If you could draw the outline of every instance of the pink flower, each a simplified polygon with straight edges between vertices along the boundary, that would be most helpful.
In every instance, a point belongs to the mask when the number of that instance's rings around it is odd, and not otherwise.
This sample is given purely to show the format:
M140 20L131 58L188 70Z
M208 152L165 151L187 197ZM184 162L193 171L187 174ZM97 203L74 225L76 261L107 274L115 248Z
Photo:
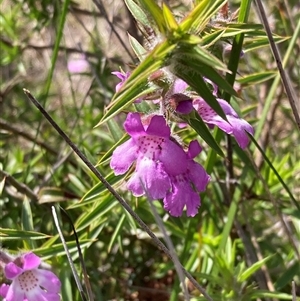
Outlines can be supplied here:
M204 122L211 126L215 125L219 127L223 131L228 134L230 134L234 136L237 142L242 149L246 148L249 142L248 136L246 132L252 135L254 134L253 128L248 122L243 119L241 119L229 103L222 99L218 98L217 99L227 118L228 122L226 121L213 110L202 98L194 99L193 105L200 115Z
M187 151L188 164L187 169L182 173L171 177L172 188L167 194L163 201L164 201L164 208L169 211L171 215L176 216L181 216L184 208L186 205L187 216L194 216L198 213L198 209L200 206L200 198L199 193L205 190L208 183L210 179L210 177L201 165L193 160L201 151L201 147L197 141L192 141L189 146L188 153Z
M115 88L116 92L116 93L120 91L123 86L125 82L129 77L130 76L130 72L125 72L127 73L116 71L110 73L112 73L112 74L117 76L121 81L121 82L117 84ZM135 103L140 103L143 99L141 98L139 98L135 100Z
M68 69L70 73L82 73L88 70L89 70L89 63L85 58L83 55L82 58L75 60L69 60L67 66Z
M115 89L117 93L118 92L119 92L122 87L127 79L129 78L130 74L130 72L125 72L127 73L116 71L112 72L110 72L114 75L118 77L121 81L121 82L117 84Z
M194 109L198 112L203 121L211 127L215 125L225 132L234 136L237 142L242 149L246 148L249 143L249 139L247 133L253 135L254 131L252 126L248 122L243 119L241 119L229 103L222 99L216 98L224 112L228 121L225 120L220 116L207 104L205 100L199 97L190 102L189 98L185 94L181 94L187 89L187 84L183 81L177 78L171 88L169 93L175 93L169 98L175 99L176 104L175 108L176 112L183 114L188 114ZM212 94L217 98L218 86L209 79L205 78L203 79L211 86L212 90ZM184 95L186 98L185 100Z
M163 116L154 115L150 120L145 120L143 125L139 113L129 113L125 122L124 127L126 131L131 137L128 141L116 148L113 153L110 165L116 175L122 174L126 172L132 164L136 161L136 165L135 172L127 184L128 189L132 191L135 196L145 195L144 186L152 199L163 198L171 186L170 178L169 174L178 174L184 171L187 166L187 161L186 156L182 148L176 143L170 139L170 129Z
M189 114L193 109L193 103L192 105L193 100L188 96L187 87L188 89L188 84L182 80L178 78L177 78L171 86L169 90L166 94L165 97L165 101L164 99L167 108L168 108L172 111L176 111L177 113L184 114Z
M182 214L183 207L187 204L188 216L194 216L197 212L197 210L200 205L200 198L196 191L203 191L207 184L209 177L204 170L202 166L192 160L200 151L194 151L194 142L191 147L187 155L180 145L171 138L170 129L163 116L154 115L150 119L142 121L139 113L129 113L123 127L131 137L128 141L117 147L113 153L110 164L116 175L122 174L126 172L135 161L135 171L127 184L128 189L131 190L134 196L141 196L146 194L152 199L164 199L165 207L171 215L178 216ZM192 201L187 199L192 196ZM181 200L181 196L184 196L184 200ZM192 188L193 184L196 190ZM190 171L191 167L194 171Z
M40 258L31 252L23 255L12 262L5 265L4 272L6 278L13 281L10 285L3 284L0 289L0 295L5 297L5 301L59 301L60 299L59 293L61 284L60 281L56 275L50 271L39 269L38 268L41 262Z

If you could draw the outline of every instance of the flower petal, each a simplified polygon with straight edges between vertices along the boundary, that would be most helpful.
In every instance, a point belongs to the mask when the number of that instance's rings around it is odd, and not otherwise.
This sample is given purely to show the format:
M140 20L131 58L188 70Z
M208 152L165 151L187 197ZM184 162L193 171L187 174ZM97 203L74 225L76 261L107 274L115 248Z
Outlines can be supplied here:
M136 171L127 184L128 189L132 191L134 196L140 196L145 194L145 188L148 196L152 199L159 199L164 198L167 192L171 188L170 180L168 175L165 171L162 164L159 162L155 162L146 157L142 159L137 163Z
M14 262L9 262L11 263L6 264L4 269L5 275L6 278L12 280L24 272L24 270L16 265Z
M61 283L59 279L53 272L41 269L35 269L37 270L33 270L33 274L38 278L39 284L41 286L47 290L47 292L52 293L57 293L60 291Z
M198 141L196 140L194 140L190 142L187 155L188 155L188 158L191 159L195 158L202 150L202 149Z
M168 193L164 199L164 208L173 216L177 217L182 216L183 211L185 205L187 209L187 216L194 216L198 213L198 209L200 205L200 198L198 194L194 191L188 181L180 181L172 184L172 192Z
M23 291L19 288L18 283L15 281L13 281L9 288L7 293L6 296L6 301L24 301L25 296Z
M4 297L6 296L10 286L7 284L3 283L0 287L0 296Z
M165 170L169 175L174 176L182 173L186 171L187 165L187 158L186 154L182 148L177 144L170 140L166 140L162 145L162 150L159 156L159 160L163 163Z
M239 118L238 114L236 112L233 108L228 102L223 99L217 98L218 101L226 116L229 115L233 116L237 118Z
M124 174L129 168L132 164L137 158L137 147L133 139L130 139L124 143L116 148L113 153L111 159L110 163L110 167L114 170L115 175L117 175Z
M115 89L117 93L118 92L119 92L122 87L123 86L125 81L129 78L130 74L130 72L125 72L127 73L116 71L112 72L110 72L114 75L118 77L121 81L121 82L117 84Z
M60 297L58 294L54 293L49 293L44 291L40 288L38 288L34 291L32 291L28 293L26 293L26 297L28 300L29 301L60 301Z
M31 270L36 268L40 265L41 261L41 260L38 256L31 252L26 254L23 257L24 261L23 268L25 270Z
M188 84L184 81L183 80L178 78L178 79L175 80L172 87L172 94L183 93L188 88Z
M46 300L49 301L59 301L61 300L59 295L58 294L50 293L49 293L42 291L41 294L41 296L44 298L40 300L42 301Z
M247 132L252 135L254 134L254 131L252 126L246 121L244 119L236 118L229 116L228 115L228 120L231 124L233 129L233 134L237 142L242 149L246 148L249 142L249 140L248 136L246 132Z
M233 132L232 126L220 116L202 99L195 99L193 105L194 103L194 108L196 109L203 120L205 122L209 124L215 125L228 134L232 134Z
M161 137L170 137L170 127L168 126L166 121L163 116L160 116L156 115L154 116L153 116L149 125L146 131L147 135L149 135Z
M189 173L188 174L191 181L194 185L196 189L200 192L205 191L206 187L210 180L210 176L206 173L205 169L198 163L194 161L189 161L188 166Z
M218 90L218 86L213 82L209 79L205 77L203 77L204 81L211 85L213 89L212 95L213 94L215 97L217 94Z
M124 123L124 127L126 131L129 135L133 137L143 135L145 135L145 130L141 121L141 118L139 113L129 113Z
M176 112L183 114L188 114L194 109L193 104L191 98L190 100L186 100L179 102L179 103L176 108Z

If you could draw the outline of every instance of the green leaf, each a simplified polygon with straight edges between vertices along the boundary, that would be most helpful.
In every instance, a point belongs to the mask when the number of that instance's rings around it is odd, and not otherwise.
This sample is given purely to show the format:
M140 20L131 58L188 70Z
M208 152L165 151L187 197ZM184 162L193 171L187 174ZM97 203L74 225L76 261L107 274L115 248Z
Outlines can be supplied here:
M257 38L253 38L248 41L246 40L243 46L243 49L246 53L253 50L268 46L269 48L269 41L267 37L263 37L259 38L255 37ZM283 37L273 36L274 42L277 44L281 43L291 38L289 37Z
M288 267L284 273L279 277L275 283L275 286L276 290L280 290L293 281L294 277L297 275L299 275L300 268L300 264L299 262L295 262L292 266Z
M272 256L269 256L255 263L250 267L244 271L241 275L239 275L237 279L238 279L239 282L243 282L249 278L251 276L267 262Z
M107 189L103 184L101 181L94 186L82 197L81 202L81 206L86 204L87 202L99 200L99 198L102 193L107 191ZM105 179L112 185L113 185L119 182L124 176L124 175L115 176L113 172L111 172ZM71 205L69 208L69 209L73 208L77 208L78 206Z
M0 228L0 237L2 241L13 240L31 239L34 240L42 239L46 239L50 237L49 235L33 231L24 230L20 230L8 229Z
M134 1L130 0L125 0L125 3L131 13L136 20L138 21L142 24L146 26L151 27L151 24L148 19L146 14L145 13L141 8L141 7L137 5Z
M1 180L0 185L0 195L2 195L5 184L6 177L5 179L5 177Z
M139 2L143 5L145 9L150 15L157 26L161 34L166 34L166 26L161 8L157 5L156 1L152 0L139 0Z
M55 37L56 37L53 52L51 56L51 65L50 70L49 70L44 94L45 98L43 99L47 99L52 81L53 76L56 62L58 57L59 50L61 40L63 36L64 28L68 11L70 0L65 0L64 2L63 0L63 5L61 10L60 20L57 31Z
M30 203L26 195L22 204L22 230L27 231L32 231L34 230L33 219Z
M163 3L162 9L164 20L169 32L173 32L174 31L178 28L178 24L175 19L172 13L169 9L168 6Z
M191 31L197 33L201 32L202 30L213 16L227 1L225 0L219 1L215 1L207 0L203 0L198 4L180 24L179 26L182 31L185 32Z
M187 48L186 45L181 43L181 40L180 42L182 45L179 44L179 46L176 50L173 55L174 59L174 64L176 64L176 61L187 64L193 66L195 66L194 69L199 68L204 65L206 65L221 71L230 72L226 65L216 57L202 47L198 46L191 47L190 44ZM199 69L199 72L201 72L201 69ZM183 43L185 42L183 39Z
M211 46L215 46L216 42L220 40L222 38L225 31L226 30L219 30L212 33L206 34L202 37L201 42L200 41L199 46L201 46L207 48Z
M66 200L65 193L62 189L55 187L43 187L39 192L39 203L41 204L45 203L49 203L62 202Z
M52 244L51 247L45 247L37 248L32 251L39 256L43 257L43 259L51 258L55 256L62 256L66 255L65 252L63 245L61 243L59 244ZM66 242L66 244L70 253L77 253L78 251L76 241L68 241L70 242ZM79 241L81 249L83 249L93 241L89 239L82 239Z
M86 212L81 215L77 220L75 224L75 228L76 228L78 232L86 228L92 224L92 223L97 221L97 224L102 224L107 218L106 214L112 210L115 206L119 204L118 201L114 200L112 196L110 194L109 196L103 197L101 201L96 202L92 208Z
M126 215L127 214L123 213L116 227L115 226L115 231L114 231L108 246L108 253L110 253L112 247L118 237L121 233L122 227L125 221Z
M27 197L25 195L22 205L22 230L25 231L29 231L34 232L34 229L33 218L30 203ZM35 242L31 239L27 239L26 242L31 249L34 249L36 246Z
M257 298L275 298L283 300L293 300L291 295L285 293L277 292L272 292L265 290L259 290L250 294L251 300L253 299L257 300Z
M218 154L222 157L225 157L222 151L211 134L207 127L200 117L200 116L196 119L191 118L189 121L190 126L196 131L211 148Z
M72 287L70 278L73 278L73 276L71 276L71 274L70 270L65 268L61 268L59 275L59 279L60 279L62 284L61 289L61 293L63 300L74 300L72 292Z
M147 54L147 50L133 37L129 34L128 33L129 40L129 44L130 42L131 47L135 53L138 58L140 62L144 60L144 59Z
M248 86L261 83L273 78L277 75L277 72L275 71L266 71L264 72L254 73L243 77L243 78L238 79L237 81L244 86Z

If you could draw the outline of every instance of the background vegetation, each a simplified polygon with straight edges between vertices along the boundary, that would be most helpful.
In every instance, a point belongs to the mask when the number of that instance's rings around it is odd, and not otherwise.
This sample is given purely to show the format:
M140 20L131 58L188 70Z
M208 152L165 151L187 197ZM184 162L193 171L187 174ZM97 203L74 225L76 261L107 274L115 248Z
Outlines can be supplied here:
M100 1L43 1L2 0L0 20L1 32L0 141L1 145L0 164L1 186L0 210L1 216L1 246L13 254L30 249L52 265L62 282L62 300L81 300L51 214L51 205L64 207L73 222L78 234L95 300L183 300L182 290L174 264L154 243L72 151L23 93L23 88L29 89L72 140L88 158L121 194L134 210L158 237L164 238L145 197L136 199L129 192L122 189L123 177L115 177L108 166L112 148L124 135L122 124L125 116L124 111L145 110L145 105L135 107L129 104L138 93L139 77L144 70L145 78L158 68L168 64L168 55L148 53L150 64L139 70L133 80L133 96L120 95L112 112L122 112L112 118L108 118L106 108L113 98L118 80L110 73L120 68L126 71L132 70L138 63L137 54L131 50L127 33L141 43L145 42L132 15L122 0ZM241 97L234 102L241 115L255 127L255 138L262 151L253 142L244 153L217 130L212 133L226 156L232 152L231 165L208 146L202 138L197 137L204 149L199 160L213 178L202 198L202 205L198 214L193 218L168 216L158 201L154 202L181 263L214 300L292 300L292 280L295 285L294 299L300 295L300 212L299 208L300 176L299 132L264 30L259 19L257 6L249 1L229 1L231 13L241 9L236 15L248 25L227 29L227 23L235 20L221 20L218 26L226 29L227 37L216 36L214 41L210 30L201 32L202 37L208 37L205 47L218 57L223 41L229 45L243 41L244 56L221 57L231 70L238 64L237 81ZM265 1L266 13L292 87L299 95L299 3L294 0ZM69 221L64 214L59 214L61 226L77 269L82 274L72 229ZM178 22L192 10L190 1L175 1L166 1ZM158 13L141 5L153 27L159 27ZM88 64L81 73L70 72L70 64L86 58ZM207 300L190 282L185 281L192 300ZM193 128L175 130L185 142L197 136ZM178 45L183 38L168 35L170 45ZM234 175L234 185L226 181L231 168ZM211 7L223 1L201 1ZM202 19L196 25L211 26ZM149 104L146 110L153 110L156 106ZM93 128L102 119L101 125Z

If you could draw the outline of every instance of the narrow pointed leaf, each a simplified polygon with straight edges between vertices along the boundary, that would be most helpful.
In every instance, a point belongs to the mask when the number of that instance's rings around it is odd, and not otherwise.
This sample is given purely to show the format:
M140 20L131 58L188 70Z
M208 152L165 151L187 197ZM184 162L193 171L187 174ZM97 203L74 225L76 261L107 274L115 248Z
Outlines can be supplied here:
M251 276L267 262L271 257L272 256L269 256L255 263L250 267L243 272L242 274L238 276L238 280L239 282L243 282L249 278Z
M222 157L224 157L224 155L221 149L211 134L209 130L205 124L200 117L199 115L197 119L192 119L192 117L189 121L190 126L196 131L211 148L215 150L217 154L218 154Z
M19 230L3 228L0 228L0 240L2 241L11 240L30 239L34 240L43 239L48 239L50 236L46 234L38 232L31 231L25 230Z
M149 13L153 20L156 24L158 28L160 33L165 34L166 32L166 26L161 8L157 5L156 1L152 0L139 0L139 1L143 6L148 13Z
M113 246L115 242L120 235L121 233L122 227L125 221L126 215L127 214L123 213L116 227L115 226L115 230L108 245L108 253L110 253Z
M179 26L183 32L190 31L192 28L195 32L199 33L206 25L213 16L227 1L228 0L216 1L212 2L211 0L203 0L197 5L187 17L183 20Z
M162 9L165 22L169 32L176 30L178 27L178 25L172 13L167 6L163 3Z
M136 4L133 0L125 0L125 3L131 13L135 19L141 23L142 24L146 26L152 27L151 26L151 24L148 19L146 13L142 10L140 6Z
M133 37L129 34L128 33L129 40L129 44L130 42L131 47L135 53L139 60L139 61L143 61L147 54L147 50Z
M273 71L265 71L267 72L263 72L251 74L247 76L241 77L243 78L238 79L238 82L244 86L248 86L264 82L275 77L277 74L277 72Z
M99 202L92 208L87 212L82 214L77 220L75 226L75 227L78 232L88 227L94 222L96 222L100 224L104 222L107 218L107 214L111 211L113 207L117 206L118 202L119 201L113 200L111 196L107 196L109 197L104 198Z

